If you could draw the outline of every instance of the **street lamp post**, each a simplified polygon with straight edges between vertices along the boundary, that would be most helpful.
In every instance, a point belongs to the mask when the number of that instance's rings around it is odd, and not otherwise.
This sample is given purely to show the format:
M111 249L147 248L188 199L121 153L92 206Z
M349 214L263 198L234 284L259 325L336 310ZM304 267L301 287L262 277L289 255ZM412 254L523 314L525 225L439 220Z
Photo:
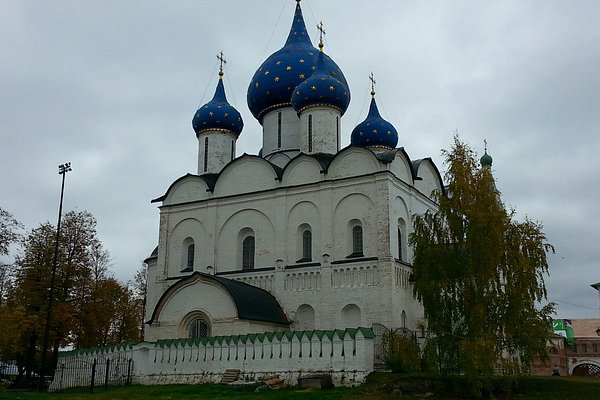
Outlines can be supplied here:
M70 161L66 163L59 165L59 175L62 175L62 179L59 209L57 226L55 244L51 276L50 285L48 295L48 306L46 316L46 320L43 343L42 356L42 365L39 384L40 391L44 389L44 381L48 371L46 360L49 343L50 326L52 318L52 311L54 299L54 292L57 266L58 262L59 244L61 224L63 200L66 173L72 170Z

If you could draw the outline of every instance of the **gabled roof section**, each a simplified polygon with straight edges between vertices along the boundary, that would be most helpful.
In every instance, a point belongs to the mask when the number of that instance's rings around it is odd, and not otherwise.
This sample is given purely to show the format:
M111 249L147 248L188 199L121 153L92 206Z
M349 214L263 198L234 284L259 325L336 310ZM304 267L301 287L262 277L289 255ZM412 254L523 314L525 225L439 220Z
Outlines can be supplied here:
M427 158L420 159L412 161L413 170L416 175L415 180L423 180L419 175L418 171L422 164L426 163L431 165L434 170L436 175L436 179L438 180L439 186L442 190L443 194L446 195L447 193L446 187L443 182L441 175L437 167L431 158L427 156Z
M226 291L232 299L237 309L238 318L286 325L290 324L282 308L273 295L263 289L240 282L217 276L201 273L196 271L190 275L179 280L168 288L160 298L155 307L150 320L145 323L151 324L158 320L163 307L173 294L181 288L195 283L199 281L207 281L216 284Z
M167 190L165 194L157 198L151 200L151 203L160 202L164 201L172 190L175 187L184 180L190 178L195 179L193 178L199 179L204 181L208 187L207 190L212 192L214 190L214 186L218 177L218 174L210 174L196 175L188 173L187 174L179 178L172 183Z

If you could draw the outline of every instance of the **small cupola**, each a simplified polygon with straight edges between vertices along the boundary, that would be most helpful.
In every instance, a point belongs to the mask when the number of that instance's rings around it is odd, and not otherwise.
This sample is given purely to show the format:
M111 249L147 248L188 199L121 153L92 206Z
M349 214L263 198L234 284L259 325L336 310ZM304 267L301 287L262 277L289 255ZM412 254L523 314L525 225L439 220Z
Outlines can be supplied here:
M221 67L219 71L219 78L215 92L212 100L200 107L196 112L193 118L192 123L193 128L197 135L206 131L215 131L230 132L239 136L243 128L243 121L239 112L232 106L228 102L226 98L223 81L223 65L226 61L222 58L222 53L217 57L221 57Z
M369 112L365 120L357 125L353 130L351 134L351 144L354 146L370 148L372 150L391 150L395 148L398 142L398 132L391 123L382 118L378 110L375 98L375 81L372 73L370 77L372 83L371 100Z
M239 112L229 104L226 98L223 82L223 66L226 62L222 52L216 57L220 60L219 78L215 92L212 100L200 107L196 112L191 122L199 143L198 162L198 174L219 173L225 165L235 158L236 141L243 129L243 121Z

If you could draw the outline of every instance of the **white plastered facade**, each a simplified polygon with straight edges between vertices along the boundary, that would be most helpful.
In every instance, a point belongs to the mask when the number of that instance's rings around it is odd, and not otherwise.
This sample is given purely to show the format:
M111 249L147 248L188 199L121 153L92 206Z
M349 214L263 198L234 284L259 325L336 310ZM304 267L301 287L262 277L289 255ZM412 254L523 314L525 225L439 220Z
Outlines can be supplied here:
M146 327L145 339L150 341L186 336L190 316L197 312L204 316L212 335L253 333L277 330L338 329L379 324L392 328L406 328L416 332L423 321L422 307L413 299L410 279L412 254L407 242L412 224L412 216L437 207L431 196L433 190L442 190L442 183L435 165L428 159L412 162L402 148L395 150L383 157L366 148L348 147L334 154L315 156L300 154L280 168L261 157L244 155L236 159L210 180L198 175L189 174L177 180L161 198L159 244L154 254L146 260L149 270L146 319L153 322ZM285 325L256 320L248 321L238 318L235 304L226 291L201 279L164 297L166 290L195 272L240 281L264 289L277 299L289 323ZM243 268L243 241L248 236L254 236L253 268ZM362 254L353 254L353 229L357 225L362 229ZM302 236L305 231L310 231L310 258L305 260ZM189 242L194 244L192 269L187 262Z

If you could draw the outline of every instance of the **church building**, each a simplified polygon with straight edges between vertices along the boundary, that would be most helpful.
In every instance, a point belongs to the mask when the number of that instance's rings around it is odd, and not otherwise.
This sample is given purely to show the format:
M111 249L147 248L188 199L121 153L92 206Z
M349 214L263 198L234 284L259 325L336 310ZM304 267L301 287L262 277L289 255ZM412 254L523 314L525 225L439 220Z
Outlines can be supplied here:
M247 93L247 105L262 127L262 148L258 155L236 155L236 141L243 132L243 122L239 112L227 102L222 65L213 99L198 109L191 122L198 142L198 172L179 177L155 202L160 208L159 244L147 260L148 276L145 340L234 335L280 331L326 330L365 327L404 328L415 332L424 324L422 306L412 297L411 271L412 251L407 242L412 228L412 216L437 208L431 192L444 190L440 173L430 158L411 159L403 146L410 146L389 121L384 120L378 111L374 84L369 111L364 121L351 129L351 145L340 149L343 117L352 96L341 68L325 53L323 43L312 46L298 0L291 28L284 46L266 59L251 78Z

